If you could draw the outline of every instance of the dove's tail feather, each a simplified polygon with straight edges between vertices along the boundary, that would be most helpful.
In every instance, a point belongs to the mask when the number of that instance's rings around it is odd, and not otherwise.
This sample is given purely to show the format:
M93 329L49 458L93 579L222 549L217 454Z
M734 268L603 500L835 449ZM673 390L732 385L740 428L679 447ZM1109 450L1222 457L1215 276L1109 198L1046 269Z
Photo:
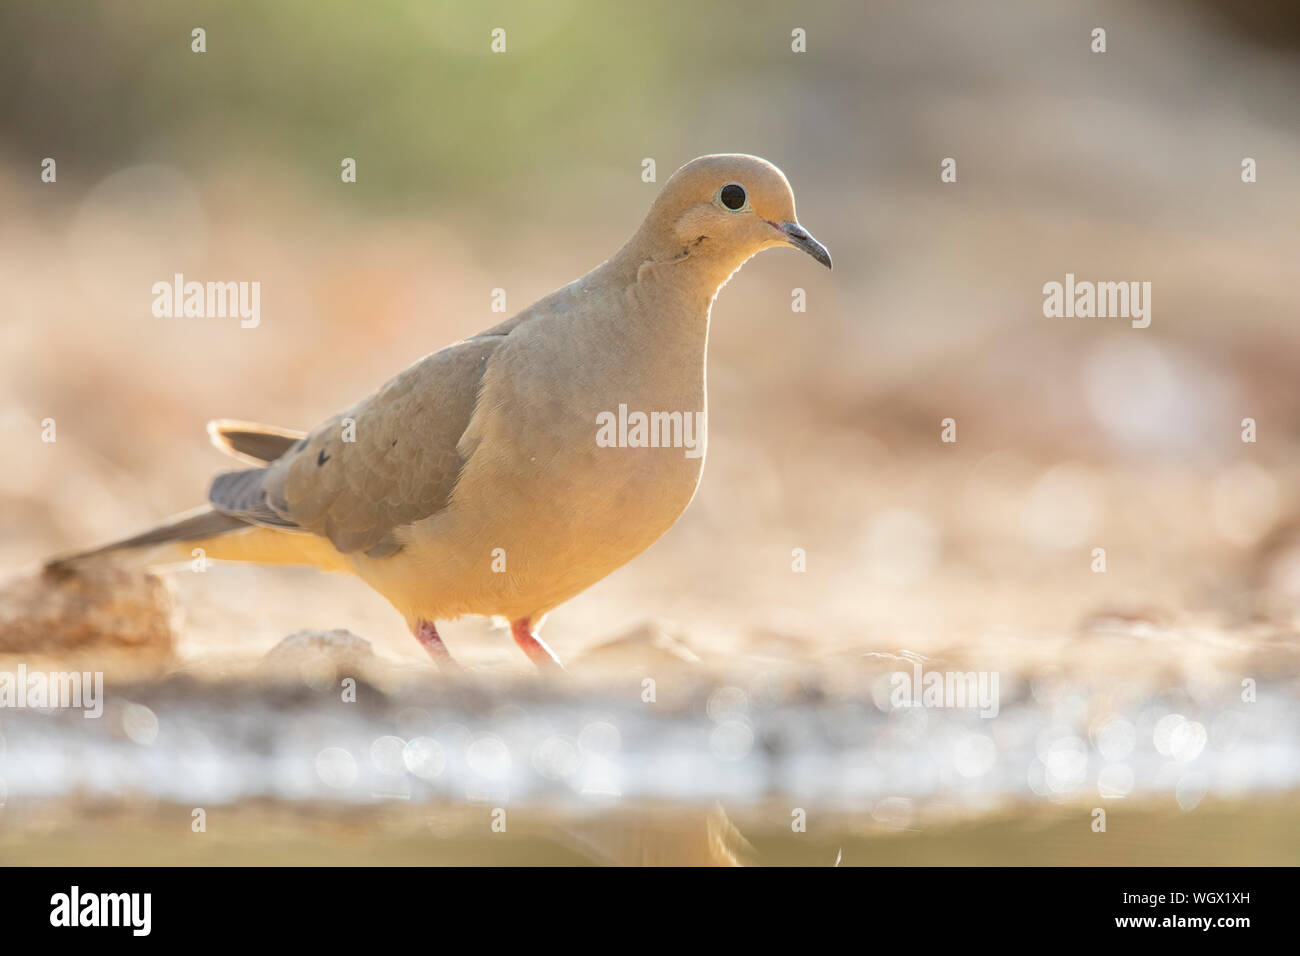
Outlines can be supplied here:
M311 534L282 531L248 524L238 518L204 507L178 516L146 532L87 551L55 558L46 563L45 570L53 574L67 573L88 562L103 560L139 567L194 561L198 559L263 564L305 565L328 570L348 570L347 561L327 540Z
M256 423L227 419L220 419L208 422L207 429L211 440L216 447L231 456L255 465L265 465L279 458L308 435L304 432Z
M161 546L212 538L248 527L247 523L204 507L177 516L158 526L142 533L89 550L52 559L46 563L45 570L54 573L70 570L81 564L112 555L126 560L129 552L136 552L135 557L145 564L160 563L156 556Z

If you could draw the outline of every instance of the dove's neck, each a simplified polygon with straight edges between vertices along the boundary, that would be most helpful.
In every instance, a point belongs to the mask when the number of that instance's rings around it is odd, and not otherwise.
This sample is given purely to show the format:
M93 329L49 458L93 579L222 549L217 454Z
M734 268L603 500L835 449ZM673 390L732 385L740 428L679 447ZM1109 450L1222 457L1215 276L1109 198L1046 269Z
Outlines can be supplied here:
M606 346L620 357L611 365L618 370L620 390L629 396L629 408L707 413L706 366L711 307L719 288L741 263L718 263L712 256L638 242L636 237L589 277L591 286L615 290L620 307L603 315L601 335L617 329Z
M712 303L721 288L753 253L723 252L706 241L684 247L679 243L642 229L606 265L616 283L624 288L633 306L633 313L658 326L660 335L680 333L704 346Z

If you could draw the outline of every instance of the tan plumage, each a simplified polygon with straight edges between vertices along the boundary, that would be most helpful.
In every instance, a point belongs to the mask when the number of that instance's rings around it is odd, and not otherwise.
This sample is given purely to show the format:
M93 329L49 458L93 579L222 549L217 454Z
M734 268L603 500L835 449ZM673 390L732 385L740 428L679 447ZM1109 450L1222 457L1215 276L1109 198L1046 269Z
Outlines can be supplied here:
M421 359L374 393L306 434L243 422L215 421L209 430L218 446L256 467L217 476L210 491L210 509L93 554L148 547L151 561L165 559L159 543L173 541L172 559L201 545L210 559L307 565L353 571L391 601L436 658L449 659L431 622L467 614L502 615L515 622L515 638L539 664L554 659L533 633L544 614L642 552L674 523L695 492L704 460L675 447L601 447L596 440L598 415L620 409L690 414L706 411L705 360L711 304L722 283L754 253L780 245L800 247L829 266L829 255L797 224L791 187L779 169L756 157L732 154L702 157L678 170L661 191L643 224L619 252L590 273L549 295L507 322Z

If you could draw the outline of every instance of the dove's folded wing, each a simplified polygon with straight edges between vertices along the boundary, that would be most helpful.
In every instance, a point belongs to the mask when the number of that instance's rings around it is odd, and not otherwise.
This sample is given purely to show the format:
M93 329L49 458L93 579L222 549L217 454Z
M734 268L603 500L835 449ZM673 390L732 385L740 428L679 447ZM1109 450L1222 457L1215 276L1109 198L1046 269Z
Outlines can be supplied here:
M464 463L457 445L473 416L485 368L505 336L488 334L457 343L416 362L369 397L318 426L268 466L220 475L214 481L208 498L216 511L256 524L323 535L342 553L364 552L375 558L394 554L402 547L395 530L436 513L448 504Z

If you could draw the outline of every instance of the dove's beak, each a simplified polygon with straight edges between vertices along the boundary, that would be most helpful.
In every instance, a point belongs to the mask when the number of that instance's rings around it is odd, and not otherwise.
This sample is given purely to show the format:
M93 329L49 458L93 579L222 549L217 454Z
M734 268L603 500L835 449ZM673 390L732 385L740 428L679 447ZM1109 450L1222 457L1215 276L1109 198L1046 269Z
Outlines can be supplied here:
M779 224L772 224L783 234L790 245L807 253L818 262L830 269L833 263L826 247L817 240L797 222L784 222Z

